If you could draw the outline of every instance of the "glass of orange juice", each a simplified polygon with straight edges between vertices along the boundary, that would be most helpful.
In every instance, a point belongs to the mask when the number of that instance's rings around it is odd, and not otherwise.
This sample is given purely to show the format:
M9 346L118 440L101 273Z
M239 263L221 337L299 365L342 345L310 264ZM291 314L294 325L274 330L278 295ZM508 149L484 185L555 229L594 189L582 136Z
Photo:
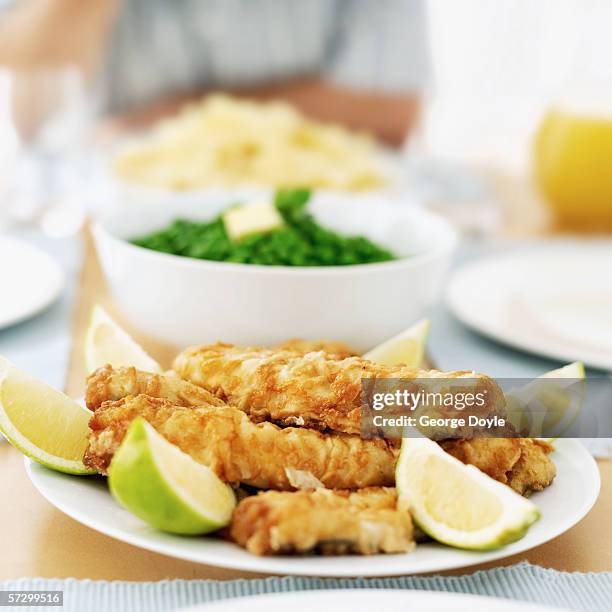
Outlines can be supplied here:
M543 117L536 135L534 145L534 167L536 181L543 195L563 227L580 230L612 230L612 105L566 103L553 106Z

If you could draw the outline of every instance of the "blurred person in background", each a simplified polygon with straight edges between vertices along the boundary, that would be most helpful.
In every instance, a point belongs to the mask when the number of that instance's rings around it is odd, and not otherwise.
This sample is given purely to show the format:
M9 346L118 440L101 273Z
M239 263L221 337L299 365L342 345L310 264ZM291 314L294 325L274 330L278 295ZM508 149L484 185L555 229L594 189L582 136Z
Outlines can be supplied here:
M0 64L27 67L54 64L77 64L96 82L104 96L106 112L121 116L128 125L142 126L176 110L180 105L208 91L220 89L257 98L282 98L316 119L339 122L351 128L367 130L389 145L400 146L417 119L420 95L428 78L429 61L423 0L0 0Z

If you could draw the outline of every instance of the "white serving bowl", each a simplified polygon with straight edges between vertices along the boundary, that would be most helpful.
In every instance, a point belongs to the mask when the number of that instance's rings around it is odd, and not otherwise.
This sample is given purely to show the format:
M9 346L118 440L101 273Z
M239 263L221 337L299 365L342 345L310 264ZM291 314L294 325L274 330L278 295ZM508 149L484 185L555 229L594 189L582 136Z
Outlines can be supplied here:
M237 199L235 192L211 193L199 200L176 203L118 203L101 212L93 226L93 233L102 268L117 305L138 330L178 346L219 341L255 345L276 343L293 337L342 340L359 350L366 350L404 329L421 317L438 298L456 240L456 233L445 219L412 206L405 206L379 196L350 196L326 193L314 196L308 207L318 222L345 235L363 235L388 248L403 258L392 262L336 267L292 267L264 266L208 261L170 255L131 245L127 240L164 227L177 217L199 220L211 219Z

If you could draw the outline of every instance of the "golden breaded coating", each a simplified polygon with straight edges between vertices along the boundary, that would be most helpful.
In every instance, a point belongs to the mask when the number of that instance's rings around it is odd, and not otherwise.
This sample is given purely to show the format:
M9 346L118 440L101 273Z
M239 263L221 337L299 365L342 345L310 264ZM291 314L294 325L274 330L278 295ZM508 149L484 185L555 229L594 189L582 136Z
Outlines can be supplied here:
M494 479L507 484L508 475L521 456L521 443L519 438L476 438L465 440L445 440L438 443L446 451L464 463L474 465Z
M114 369L111 365L106 365L94 371L88 378L85 398L87 407L95 412L104 401L116 401L128 396L142 394L167 400L175 405L188 407L193 406L211 405L224 406L224 402L203 388L183 380L171 372L165 375L140 371L133 367L123 367Z
M355 356L341 360L323 352L317 352L300 355L287 351L242 347L221 343L213 345L188 348L175 359L173 368L181 377L208 390L249 414L256 421L269 420L282 425L292 425L357 434L361 432L361 378L398 379L427 379L464 378L471 393L483 393L487 400L486 412L501 412L505 404L503 394L495 382L488 377L470 372L442 372L434 370L421 370L402 366L386 367Z
M213 406L194 408L177 407L166 400L141 395L128 397L116 402L105 402L94 414L90 421L91 436L83 462L101 473L106 473L111 460L131 423L137 416L142 416L163 436L197 461L210 467L226 482L247 484L258 488L288 490L293 489L285 468L309 472L328 488L356 489L371 486L388 486L394 484L394 472L397 450L383 440L364 440L356 436L341 434L325 435L317 431L299 428L282 429L268 422L254 424L244 412L228 406L223 407Z
M552 484L556 474L556 467L554 463L547 455L555 449L550 444L543 440L535 439L522 439L521 455L511 472L508 479L508 483L514 490L523 495L527 496L535 491L540 491Z
M528 495L533 491L540 491L551 484L556 474L556 467L548 455L554 449L551 445L543 441L524 438L476 438L469 440L447 440L440 442L441 448L464 463L473 465L496 480L508 485L521 495Z
M255 555L270 555L288 553L320 552L324 554L346 554L405 553L414 549L412 522L409 510L397 510L397 498L395 488L364 488L355 492L318 489L311 491L283 492L269 491L243 499L235 508L230 527L230 538Z
M339 341L323 340L315 340L311 341L297 338L293 338L275 346L275 350L290 351L305 354L312 352L317 352L322 351L341 359L353 356L358 356L359 353L344 343Z

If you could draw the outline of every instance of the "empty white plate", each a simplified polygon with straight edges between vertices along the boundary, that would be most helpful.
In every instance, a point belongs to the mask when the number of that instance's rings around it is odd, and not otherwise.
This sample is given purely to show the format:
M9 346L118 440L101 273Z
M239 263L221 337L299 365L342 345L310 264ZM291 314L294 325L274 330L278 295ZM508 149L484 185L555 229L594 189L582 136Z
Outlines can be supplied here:
M60 266L48 255L43 251L29 244L7 236L0 236L0 329L4 328L24 320L38 313L51 304L59 295L64 285L64 275Z
M581 361L593 367L612 370L612 242L576 243L551 244L488 258L462 267L452 278L446 294L448 306L458 319L475 330L514 347L563 361Z

